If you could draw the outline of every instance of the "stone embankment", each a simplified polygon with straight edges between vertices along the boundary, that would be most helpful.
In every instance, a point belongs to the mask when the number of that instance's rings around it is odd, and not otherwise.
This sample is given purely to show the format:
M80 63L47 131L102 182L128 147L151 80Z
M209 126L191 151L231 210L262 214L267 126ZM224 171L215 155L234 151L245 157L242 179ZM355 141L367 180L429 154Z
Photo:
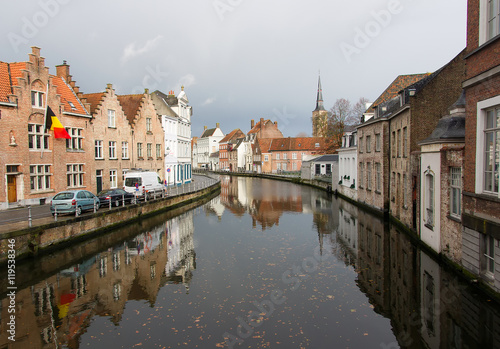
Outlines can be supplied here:
M108 211L81 216L70 219L5 233L0 235L0 264L6 263L8 255L9 246L15 246L17 260L30 257L60 249L72 244L101 235L124 225L193 203L220 191L220 180L211 185L196 191L126 206Z

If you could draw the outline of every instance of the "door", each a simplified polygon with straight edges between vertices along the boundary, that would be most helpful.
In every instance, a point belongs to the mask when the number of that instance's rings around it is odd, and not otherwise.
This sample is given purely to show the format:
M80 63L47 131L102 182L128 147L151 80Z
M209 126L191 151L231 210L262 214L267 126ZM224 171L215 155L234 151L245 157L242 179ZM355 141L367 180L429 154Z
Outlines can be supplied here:
M12 175L8 175L7 177L8 185L8 201L9 203L13 202L17 202L17 197L16 180L16 176Z
M96 179L97 193L100 193L102 190L102 170L96 170Z

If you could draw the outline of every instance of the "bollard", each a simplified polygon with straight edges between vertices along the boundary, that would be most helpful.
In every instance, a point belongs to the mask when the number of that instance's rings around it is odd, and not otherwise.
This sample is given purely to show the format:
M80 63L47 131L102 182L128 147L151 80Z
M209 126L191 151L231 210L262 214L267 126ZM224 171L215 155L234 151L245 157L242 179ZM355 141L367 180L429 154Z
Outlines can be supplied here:
M144 189L143 194L144 192L144 198L145 202L147 202L147 198L148 196L146 191Z
M111 200L112 202L111 197L110 195L109 200L109 205L108 206L111 211Z
M94 213L98 212L97 211L96 198L95 196L93 199L93 205Z
M78 217L79 216L78 211L78 205L76 205L75 208L75 216Z
M57 205L54 205L54 218L57 223Z
M156 200L156 189L154 192L154 200Z
M29 227L32 227L32 216L31 207L29 204L28 209L28 223Z
M122 207L125 207L125 197L123 193L122 196Z

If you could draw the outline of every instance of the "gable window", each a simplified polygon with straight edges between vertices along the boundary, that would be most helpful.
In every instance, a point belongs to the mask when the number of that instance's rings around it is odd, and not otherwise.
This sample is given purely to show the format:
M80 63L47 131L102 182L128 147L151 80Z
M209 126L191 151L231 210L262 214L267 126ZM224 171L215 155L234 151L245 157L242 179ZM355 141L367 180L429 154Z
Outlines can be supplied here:
M98 159L103 159L103 141L101 140L95 140L95 158Z
M461 199L462 175L460 167L452 167L450 170L450 215L457 218L460 218L461 212Z
M33 150L44 149L49 149L49 134L45 133L43 125L32 124L28 124L28 131L29 149L35 149Z
M146 118L146 130L147 132L151 132L152 130L152 124L151 120L153 119L150 118Z
M108 127L113 128L117 127L116 126L116 122L115 111L110 109L108 109Z
M43 92L35 91L31 91L31 97L32 107L39 108L43 108L44 106L44 94Z
M425 224L430 228L434 227L434 176L429 171L425 176L425 209L424 213L425 215Z

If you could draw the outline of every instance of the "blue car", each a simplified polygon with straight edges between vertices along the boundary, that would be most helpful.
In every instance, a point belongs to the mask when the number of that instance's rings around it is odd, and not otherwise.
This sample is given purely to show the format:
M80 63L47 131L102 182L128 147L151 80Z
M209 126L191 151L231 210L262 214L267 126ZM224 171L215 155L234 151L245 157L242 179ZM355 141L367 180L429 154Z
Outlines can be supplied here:
M58 193L54 196L51 203L50 208L52 215L54 215L57 209L57 214L71 213L75 214L76 211L80 215L83 211L88 210L93 210L95 206L97 211L100 205L99 198L90 192L86 190L69 190Z

